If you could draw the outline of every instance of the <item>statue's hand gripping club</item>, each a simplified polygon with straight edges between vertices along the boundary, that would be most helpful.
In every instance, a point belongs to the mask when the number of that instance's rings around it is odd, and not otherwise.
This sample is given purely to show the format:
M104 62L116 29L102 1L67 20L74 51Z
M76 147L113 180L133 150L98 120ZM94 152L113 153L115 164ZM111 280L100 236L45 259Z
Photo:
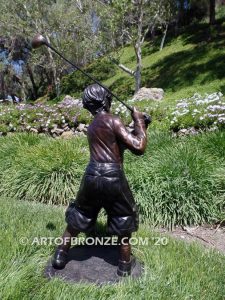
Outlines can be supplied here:
M142 115L144 115L144 119L146 127L147 129L150 124L151 124L152 120L151 116L145 113Z
M56 53L63 59L68 63L92 80L99 85L105 89L115 98L127 108L132 113L134 112L133 108L128 105L112 92L105 86L89 74L84 71L66 58L57 50L51 46L45 38L45 37L39 34L37 34L33 39L31 43L33 49L34 48L35 49L40 47L44 45L48 47ZM150 116L145 113L143 113L146 126L146 129L151 122L152 121Z

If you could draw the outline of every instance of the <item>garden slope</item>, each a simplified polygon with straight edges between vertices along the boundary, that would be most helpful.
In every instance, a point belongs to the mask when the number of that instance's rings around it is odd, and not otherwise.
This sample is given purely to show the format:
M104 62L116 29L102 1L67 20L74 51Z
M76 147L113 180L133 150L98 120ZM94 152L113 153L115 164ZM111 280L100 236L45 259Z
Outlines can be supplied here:
M142 86L149 87L157 87L165 89L165 98L166 102L171 102L186 97L191 97L195 92L206 93L220 91L225 94L225 79L224 75L225 71L224 48L225 44L225 24L222 18L219 24L212 28L205 24L195 25L191 26L182 33L176 38L167 37L165 46L163 50L159 52L159 41L155 40L154 44L146 42L143 51L143 65ZM134 90L134 80L128 75L122 71L118 70L116 75L104 82L108 86L119 95L131 96ZM123 48L123 53L121 62L131 68L135 67L135 55L132 47Z

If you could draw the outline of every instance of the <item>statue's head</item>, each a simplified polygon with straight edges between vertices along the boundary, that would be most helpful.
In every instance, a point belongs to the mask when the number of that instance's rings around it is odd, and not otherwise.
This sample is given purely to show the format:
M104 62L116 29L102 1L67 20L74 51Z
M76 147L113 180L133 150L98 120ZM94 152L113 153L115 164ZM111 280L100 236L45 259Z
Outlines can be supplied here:
M111 104L112 98L111 94L105 89L99 85L97 84L92 84L87 87L84 91L82 99L83 101L83 107L90 111L93 115L94 115L102 111L104 111L109 112Z

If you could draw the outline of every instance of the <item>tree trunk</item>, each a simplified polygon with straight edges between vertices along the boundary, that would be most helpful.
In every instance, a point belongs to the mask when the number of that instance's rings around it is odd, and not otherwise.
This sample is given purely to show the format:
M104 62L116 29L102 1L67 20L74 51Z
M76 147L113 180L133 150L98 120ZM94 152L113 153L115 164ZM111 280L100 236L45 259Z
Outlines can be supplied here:
M52 53L50 48L48 46L47 49L49 57L49 61L51 66L52 74L52 78L51 82L53 85L55 90L57 90L58 83L57 82L57 74L56 67ZM49 44L51 44L50 41L49 37L46 34L46 39Z
M178 21L179 25L184 25L186 22L185 18L184 5L184 0L180 0L179 2L178 17Z
M28 63L26 66L28 74L32 84L32 91L34 99L35 101L37 98L37 87L34 80L33 72L30 66L29 65Z
M161 52L164 46L165 40L167 33L168 28L168 24L167 23L163 34L163 35L160 46L160 50Z
M215 0L210 0L210 25L216 24L215 23Z
M26 89L25 86L24 80L22 78L21 83L21 95L22 101L26 102L27 100L25 89Z
M0 97L1 96L4 101L6 97L5 93L5 89L4 76L4 72L2 72L4 71L0 72L0 81L1 93Z
M136 94L141 87L141 68L138 66L135 73L135 92Z
M135 80L135 94L141 87L141 79L142 61L142 38L143 20L144 13L143 10L143 1L140 1L139 4L138 8L139 12L138 25L138 36L137 41L134 48L135 48L136 59L136 63Z
M135 47L136 59L137 62L136 66L135 75L134 73L135 81L135 94L141 87L141 78L142 62L142 53L141 44L138 42Z

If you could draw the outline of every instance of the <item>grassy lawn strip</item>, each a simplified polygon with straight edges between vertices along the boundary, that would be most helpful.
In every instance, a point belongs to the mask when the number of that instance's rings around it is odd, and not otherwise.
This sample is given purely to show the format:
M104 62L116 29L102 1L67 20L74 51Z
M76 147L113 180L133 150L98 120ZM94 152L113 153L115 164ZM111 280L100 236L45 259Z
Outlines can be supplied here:
M15 200L8 198L0 198L1 207L0 216L1 221L0 226L1 245L0 252L0 299L12 299L75 299L121 299L155 299L216 299L224 299L224 282L225 278L224 269L225 257L215 252L206 250L195 244L189 245L169 239L167 246L155 245L156 233L152 233L148 225L141 225L138 236L149 238L149 245L135 246L134 252L145 264L145 273L143 277L136 281L125 280L117 285L98 287L93 285L73 284L66 283L58 279L49 281L43 277L42 273L47 261L54 250L54 245L43 246L31 244L34 237L58 237L65 226L64 221L63 208L54 206ZM20 240L24 237L29 239L28 245L21 245Z

